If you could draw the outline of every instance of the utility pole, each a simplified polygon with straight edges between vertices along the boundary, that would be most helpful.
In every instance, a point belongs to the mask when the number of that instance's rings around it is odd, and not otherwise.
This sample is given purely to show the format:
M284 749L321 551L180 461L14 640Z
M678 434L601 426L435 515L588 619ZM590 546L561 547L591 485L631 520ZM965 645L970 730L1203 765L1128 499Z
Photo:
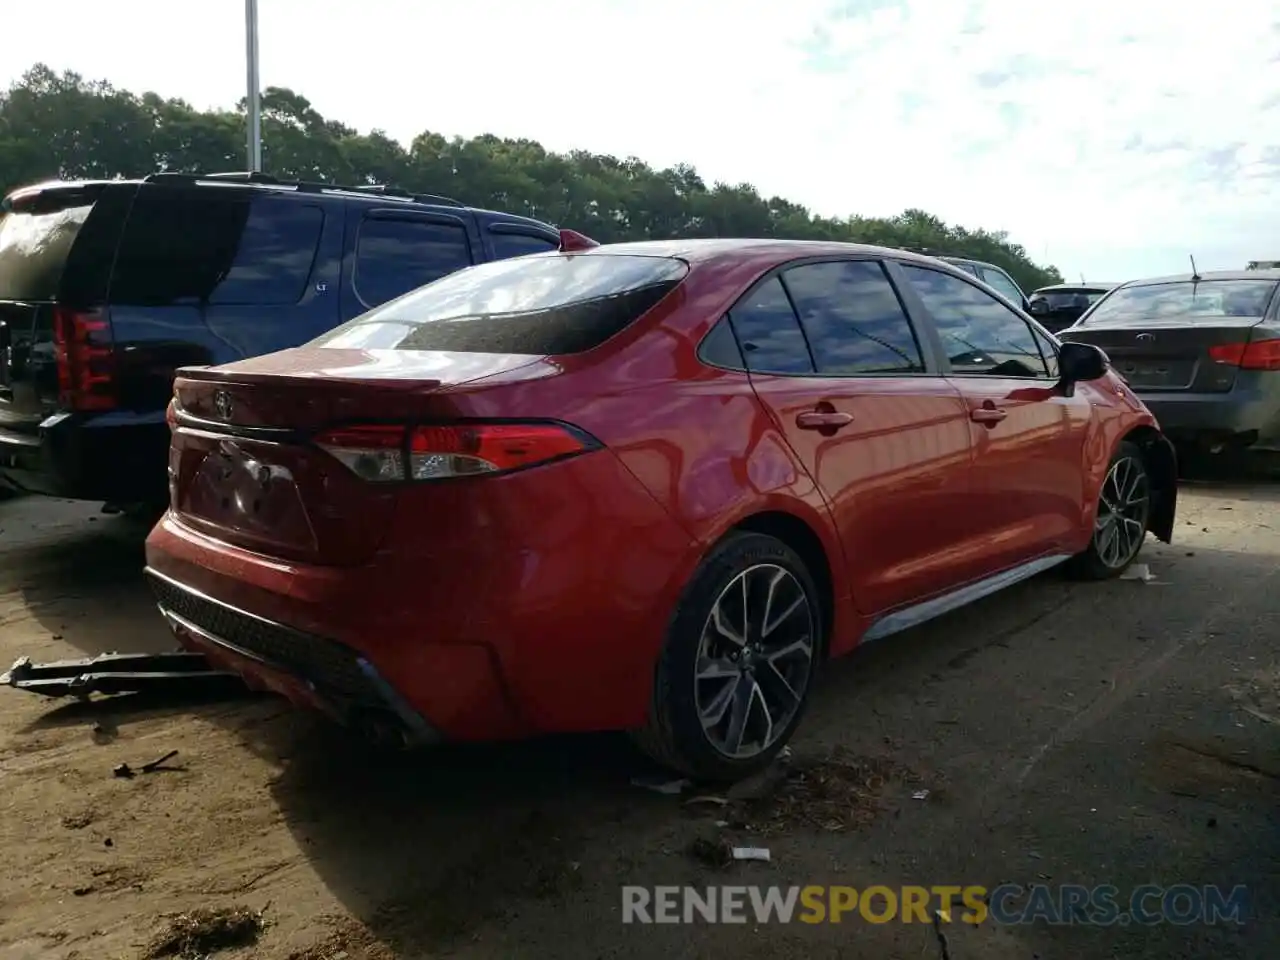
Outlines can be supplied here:
M261 149L261 115L259 67L258 20L257 0L245 0L246 31L247 85L247 155L249 171L260 172L262 168Z

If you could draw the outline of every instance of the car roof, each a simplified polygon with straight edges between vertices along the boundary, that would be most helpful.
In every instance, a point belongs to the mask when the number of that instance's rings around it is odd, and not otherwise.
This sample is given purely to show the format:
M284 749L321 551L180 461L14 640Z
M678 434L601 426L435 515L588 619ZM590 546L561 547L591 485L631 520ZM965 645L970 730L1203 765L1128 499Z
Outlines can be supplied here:
M1280 281L1280 269L1270 269L1268 270L1239 270L1202 272L1198 275L1199 281L1228 280L1263 280ZM1129 281L1122 285L1128 287L1144 286L1180 282L1193 282L1197 276L1187 273L1154 278L1147 278Z
M1052 292L1099 291L1109 291L1120 284L1105 282L1097 282L1095 283L1084 283L1078 284L1066 283L1054 284L1040 287L1033 291L1033 295Z
M249 175L215 174L179 174L161 173L149 177L120 179L50 180L24 185L10 191L9 196L34 193L45 190L71 190L97 187L154 185L159 186L197 186L212 189L248 190L264 195L321 197L343 202L401 204L407 207L428 206L467 211L488 215L510 223L547 227L547 223L519 215L470 206L448 197L429 194L412 194L408 191L370 185L360 186L276 179L265 175L255 175L257 179L250 179Z
M745 258L766 262L779 263L801 257L843 256L856 255L906 260L935 265L939 259L895 248L846 242L779 239L707 238L620 242L598 246L581 252L588 255L627 255L676 258L694 264L722 262L729 260L739 261Z

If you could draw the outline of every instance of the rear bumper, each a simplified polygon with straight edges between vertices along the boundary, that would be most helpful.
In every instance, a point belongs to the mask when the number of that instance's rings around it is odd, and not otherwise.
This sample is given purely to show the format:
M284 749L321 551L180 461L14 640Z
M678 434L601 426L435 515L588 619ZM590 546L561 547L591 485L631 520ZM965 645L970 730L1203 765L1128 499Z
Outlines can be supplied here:
M167 452L170 433L162 418L133 419L124 414L97 417L63 414L52 416L32 430L0 424L0 479L25 492L75 499L132 502L163 499L167 491Z
M281 694L298 704L324 712L346 726L397 731L402 746L420 746L438 741L441 735L401 698L368 660L343 645L256 616L206 596L148 567L145 571L163 616L185 647L203 652L214 664L241 674L251 687Z
M1162 431L1175 443L1228 443L1260 449L1280 449L1280 374L1272 374L1278 381L1274 389L1245 390L1237 389L1219 395L1199 393L1174 394L1166 393L1139 393L1140 398L1156 418Z
M179 640L258 683L345 720L344 713L388 703L403 721L407 710L435 735L452 741L512 739L539 733L624 729L642 725L649 706L654 670L671 612L700 554L690 538L608 450L500 478L403 491L388 536L370 563L341 568L265 557L197 532L169 512L147 540L147 564ZM174 612L197 631L174 622Z

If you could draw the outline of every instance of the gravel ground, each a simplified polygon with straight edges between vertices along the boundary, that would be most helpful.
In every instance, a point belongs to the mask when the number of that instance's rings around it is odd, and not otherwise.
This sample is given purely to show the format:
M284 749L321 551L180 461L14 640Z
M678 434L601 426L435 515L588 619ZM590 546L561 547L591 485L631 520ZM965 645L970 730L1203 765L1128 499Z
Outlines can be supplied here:
M866 958L1259 958L1280 956L1277 797L1280 773L1280 624L1280 485L1212 483L1185 486L1175 546L1146 545L1155 583L1072 584L1052 573L832 665L784 770L720 803L696 804L633 786L631 779L651 773L618 737L559 738L521 745L442 750L424 757L376 757L340 733L273 700L65 704L0 690L0 960L160 956L169 948L272 960L371 960L375 958L825 957ZM1125 892L1142 883L1248 885L1250 913L1244 926L945 926L945 950L928 924L870 924L852 914L839 924L621 925L621 884L997 885L1002 882L1112 884ZM143 527L87 505L24 498L0 503L0 662L171 646L139 578ZM174 768L123 780L111 774L119 762L136 767L175 749ZM723 863L726 842L770 848L769 863Z

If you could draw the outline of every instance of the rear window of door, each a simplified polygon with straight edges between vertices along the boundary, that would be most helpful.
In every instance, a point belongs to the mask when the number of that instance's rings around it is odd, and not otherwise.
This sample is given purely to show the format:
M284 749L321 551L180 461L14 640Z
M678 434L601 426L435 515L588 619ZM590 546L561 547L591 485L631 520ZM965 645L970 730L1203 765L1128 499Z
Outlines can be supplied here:
M954 375L1047 378L1049 372L1029 324L1010 308L970 282L947 273L903 262L901 268L933 319Z
M361 223L356 248L354 286L361 301L368 307L377 306L473 264L470 247L464 224L375 215L366 215Z
M490 236L494 251L495 259L504 259L536 253L550 252L559 249L559 242L546 237L529 234L490 230Z
M759 284L731 309L729 318L738 340L747 370L758 373L812 375L815 371L814 363L791 301L779 278L775 276Z
M236 198L214 195L214 188L197 193L142 189L137 196L124 230L111 285L110 299L116 304L149 305L204 303L215 305L288 305L300 301L312 271L325 216L320 207L282 198Z
M789 268L782 277L793 302L820 374L845 376L919 374L925 371L923 357L911 324L883 267L876 261L848 261L805 264Z

